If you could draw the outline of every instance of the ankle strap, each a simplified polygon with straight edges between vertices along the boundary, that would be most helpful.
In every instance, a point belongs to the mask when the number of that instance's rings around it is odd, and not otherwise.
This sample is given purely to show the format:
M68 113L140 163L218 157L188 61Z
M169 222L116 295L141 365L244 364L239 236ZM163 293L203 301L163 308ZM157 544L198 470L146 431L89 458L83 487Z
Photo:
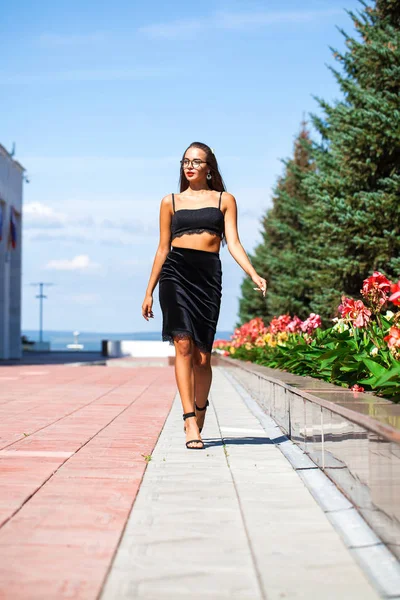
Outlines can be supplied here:
M207 409L206 408L210 405L209 404L208 398L206 404L203 408L199 408L195 402L195 407L198 411L202 411Z
M186 420L187 418L194 417L196 416L195 412L190 412L188 413L184 413L183 416L183 420Z

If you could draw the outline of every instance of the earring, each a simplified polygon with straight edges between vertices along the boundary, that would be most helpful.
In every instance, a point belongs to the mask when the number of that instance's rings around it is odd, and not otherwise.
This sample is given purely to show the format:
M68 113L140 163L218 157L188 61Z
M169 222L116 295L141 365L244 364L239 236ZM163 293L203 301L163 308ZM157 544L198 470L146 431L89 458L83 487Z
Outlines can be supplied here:
M210 172L208 172L207 177L206 175L207 180L211 180L212 178L212 176Z

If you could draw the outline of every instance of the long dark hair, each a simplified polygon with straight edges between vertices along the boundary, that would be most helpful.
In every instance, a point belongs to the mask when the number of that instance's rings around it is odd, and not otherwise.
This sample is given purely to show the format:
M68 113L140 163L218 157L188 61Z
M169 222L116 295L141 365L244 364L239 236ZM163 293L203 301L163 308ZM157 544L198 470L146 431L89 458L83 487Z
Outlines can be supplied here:
M184 152L182 157L182 161L188 149L194 147L203 150L206 155L206 161L210 170L211 176L212 176L210 180L207 179L207 184L210 190L222 191L226 191L225 183L220 173L216 157L209 146L200 142L192 142ZM180 171L179 188L181 193L189 187L189 183L186 177L185 177L182 164L181 163Z
M187 150L192 147L198 148L202 150L206 153L206 161L210 170L211 176L212 176L210 180L206 179L209 189L221 192L226 191L225 183L220 173L216 157L209 146L200 142L193 142L188 147L183 154L182 161ZM189 183L184 174L182 163L181 164L179 185L181 193L189 187ZM225 226L223 230L221 239L223 247L227 244L225 236Z

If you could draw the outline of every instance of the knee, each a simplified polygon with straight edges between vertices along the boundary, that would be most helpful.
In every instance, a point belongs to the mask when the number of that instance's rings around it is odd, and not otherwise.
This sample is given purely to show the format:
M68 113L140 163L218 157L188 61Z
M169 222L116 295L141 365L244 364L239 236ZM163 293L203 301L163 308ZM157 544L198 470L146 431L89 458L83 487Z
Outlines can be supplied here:
M174 339L176 351L176 355L181 357L185 357L187 358L192 356L192 349L191 340L189 339L184 338L184 339Z
M198 355L194 357L193 362L195 368L199 370L207 370L211 368L210 354L199 353Z

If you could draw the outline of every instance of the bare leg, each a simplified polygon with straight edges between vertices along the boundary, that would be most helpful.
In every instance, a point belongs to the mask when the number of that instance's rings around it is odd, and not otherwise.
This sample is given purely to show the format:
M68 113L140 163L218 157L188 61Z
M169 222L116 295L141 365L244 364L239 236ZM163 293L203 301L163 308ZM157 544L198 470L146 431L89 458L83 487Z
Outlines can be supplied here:
M198 407L201 408L205 407L208 397L212 381L211 354L200 351L197 346L193 345L194 349L193 354L194 376L194 380L195 400ZM197 423L200 429L203 427L206 411L197 411Z
M174 338L174 342L176 354L175 367L175 374L178 388L182 403L183 413L194 412L194 382L193 359L193 355L192 351L193 345L191 338L183 338L185 339ZM197 423L195 417L191 417L185 420L186 441L191 440L201 440ZM189 446L198 447L202 447L201 443L194 443Z

